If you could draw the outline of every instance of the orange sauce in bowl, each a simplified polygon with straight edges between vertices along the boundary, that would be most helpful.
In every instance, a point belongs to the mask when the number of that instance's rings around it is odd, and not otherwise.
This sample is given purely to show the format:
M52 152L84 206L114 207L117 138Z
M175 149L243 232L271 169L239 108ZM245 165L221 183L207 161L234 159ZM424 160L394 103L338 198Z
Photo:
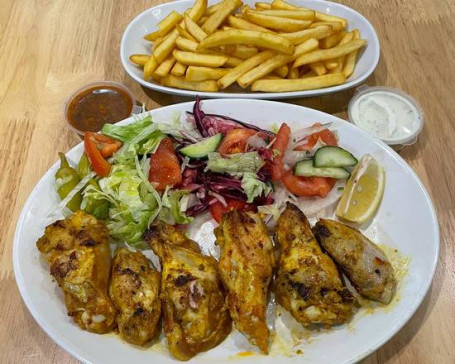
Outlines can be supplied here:
M117 87L110 85L99 85L87 89L74 96L67 107L66 116L69 123L72 127L82 132L89 131L96 132L101 130L104 124L109 123L115 123L129 117L132 111L133 105L133 101L128 93Z

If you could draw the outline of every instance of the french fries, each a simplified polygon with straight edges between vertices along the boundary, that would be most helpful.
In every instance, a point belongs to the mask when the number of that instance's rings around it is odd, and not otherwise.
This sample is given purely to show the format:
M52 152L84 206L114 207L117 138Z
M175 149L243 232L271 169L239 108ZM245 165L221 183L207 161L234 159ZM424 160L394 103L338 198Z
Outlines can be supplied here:
M235 44L252 45L258 47L270 49L274 50L280 53L288 54L292 54L294 50L294 45L289 41L287 39L276 34L263 33L258 31L248 30L228 30L215 33L206 38L199 44L198 49L211 48L228 44Z
M275 55L272 51L264 51L246 60L237 66L232 70L220 79L218 81L219 86L224 89L234 83L238 78L252 69L263 62L264 62Z
M337 46L333 48L324 50L318 50L308 54L304 54L296 60L293 66L294 68L299 66L316 62L323 61L346 55L359 49L366 45L366 40L355 39L343 45Z
M201 81L188 81L182 77L177 77L173 75L168 75L161 79L161 83L165 86L181 89L191 90L203 92L217 92L219 89L217 82L213 80Z
M232 53L232 56L237 57L241 59L247 59L253 56L259 52L258 48L245 46L243 45L237 45Z
M187 39L194 41L196 41L196 39L185 29L179 24L178 25L177 23L176 28L180 36Z
M328 21L326 22L317 22L310 25L310 28L316 28L324 25L328 25L331 26L333 31L336 32L343 30L345 27L343 24L343 23L336 21Z
M332 27L328 25L324 25L309 29L303 30L298 32L288 33L281 33L280 35L291 41L294 45L302 43L311 38L322 39L328 36L333 33Z
M240 18L233 16L229 16L228 19L228 24L233 27L238 29L253 30L262 31L260 32L274 33L274 32L268 29L258 25L250 22L242 18Z
M267 9L269 10L264 10L260 11L261 14L279 17L291 19L302 20L313 20L315 17L315 11L309 10L287 10Z
M332 74L314 77L298 79L264 80L258 80L253 83L251 87L252 91L271 92L287 92L309 90L323 88L341 84L345 82L346 78L344 73L339 73L335 74Z
M223 0L209 7L206 0L195 0L194 5L182 13L172 11L159 22L157 30L143 37L153 43L150 54L134 54L130 56L130 61L143 69L144 80L152 80L165 86L202 92L216 92L227 88L236 83L245 90L264 92L287 92L309 90L342 84L353 74L359 50L366 45L358 30L350 28L346 19L332 14L325 14L315 10L290 4L283 0L274 0L270 2L258 2L250 6L242 3L242 0Z
M158 78L166 76L169 73L176 61L174 57L171 55L159 65L156 69L152 77Z
M213 33L230 14L234 12L238 5L237 0L223 0L220 6L215 13L213 13L203 25L202 28L206 33L211 34Z
M130 61L134 63L139 66L144 66L147 61L150 57L149 55L139 54L134 54L129 57Z
M220 67L225 64L228 58L227 56L214 55L206 54L200 54L196 53L177 50L174 50L173 53L174 58L179 62L185 65L190 66L190 65L195 66L216 67Z
M282 55L277 55L267 60L248 72L242 75L237 81L239 85L243 88L245 88L250 85L256 80L260 79L274 70L285 65L300 56L317 48L318 44L317 40L311 39L297 46L293 55L292 56ZM287 73L281 77L286 77Z
M337 65L334 69L330 70L330 73L337 73L342 72L343 67L345 60L345 56L341 56L336 59ZM342 45L347 43L353 39L354 35L354 31L350 31L352 32L347 33L340 42L339 45Z
M258 11L253 11L247 10L244 15L246 19L255 24L261 26L270 28L273 30L288 32L294 32L305 29L311 25L311 21L307 20L298 20L290 18L288 19L280 17L269 15L265 15Z
M207 33L197 25L197 23L192 20L188 15L185 15L185 24L186 28L193 38L197 40L199 42L206 38L207 37Z
M292 68L288 67L290 68L289 72L287 76L288 79L298 79L299 77L299 70L296 68Z
M322 49L326 49L331 48L339 44L344 37L346 33L347 32L341 31L333 34L323 39L319 42Z
M170 73L175 76L181 76L185 75L186 69L187 71L187 66L177 61L174 65Z
M176 40L176 45L180 50L193 52L197 52L198 43L195 41L190 40L182 37L178 37Z
M321 76L327 73L327 70L323 62L316 62L311 64L310 65L310 69L316 73L316 75Z
M213 80L217 80L228 73L230 69L224 68L212 68L206 67L188 66L186 73L186 81L200 81Z
M353 73L355 67L355 63L358 51L358 49L348 54L346 57L345 63L343 68L343 72L347 78L348 77ZM359 32L356 28L353 32L353 39L358 40L359 40L360 36Z
M146 40L153 41L157 40L160 37L162 37L168 34L182 19L183 18L181 14L177 13L176 11L172 11L171 13L158 24L158 31L148 34L144 37Z
M263 2L259 2L255 3L255 8L259 10L262 10L271 9L271 4Z
M188 15L193 21L197 23L202 17L206 11L207 9L207 0L196 0L194 6L189 10Z

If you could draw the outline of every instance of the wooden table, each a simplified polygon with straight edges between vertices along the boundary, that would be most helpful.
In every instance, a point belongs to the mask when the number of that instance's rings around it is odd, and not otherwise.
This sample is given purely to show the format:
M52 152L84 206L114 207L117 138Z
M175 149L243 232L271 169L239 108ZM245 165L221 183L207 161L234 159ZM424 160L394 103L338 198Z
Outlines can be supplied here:
M0 168L2 175L0 182L0 324L0 363L68 363L76 361L49 339L34 321L22 301L14 280L12 261L13 235L17 220L28 195L46 170L56 161L58 151L66 151L79 142L75 134L67 129L61 115L63 102L75 88L94 80L117 80L130 87L138 99L150 109L189 100L159 93L147 94L124 73L119 58L119 46L122 33L129 21L160 0L138 0L126 1L104 0L50 1L2 0L0 10ZM381 62L367 84L397 87L413 95L421 104L425 113L425 127L417 143L401 152L423 181L435 203L441 227L441 248L440 259L434 282L424 302L409 323L389 342L366 359L363 363L451 363L455 361L453 342L455 335L455 251L453 244L455 237L455 150L455 104L453 94L455 90L455 21L455 0L392 0L388 1L366 0L345 0L344 3L356 9L367 17L377 30L382 46ZM290 101L344 117L347 104L354 90L323 97Z

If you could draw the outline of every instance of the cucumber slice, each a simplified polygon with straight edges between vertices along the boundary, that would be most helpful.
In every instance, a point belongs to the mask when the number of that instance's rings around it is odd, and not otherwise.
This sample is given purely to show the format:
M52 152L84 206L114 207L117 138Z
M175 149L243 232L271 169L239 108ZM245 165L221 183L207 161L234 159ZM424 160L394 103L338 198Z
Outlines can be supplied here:
M324 146L317 150L314 156L314 167L347 167L357 165L358 161L351 153L340 147L336 146Z
M313 167L314 160L306 160L297 163L294 168L294 175L298 176L313 177L328 177L338 179L346 179L350 177L350 173L346 169L339 167L327 167L323 168L319 167Z
M199 158L203 158L207 157L209 153L216 151L223 137L222 133L217 133L219 134L214 135L194 144L189 145L181 149L180 148L180 153L185 156L196 159Z

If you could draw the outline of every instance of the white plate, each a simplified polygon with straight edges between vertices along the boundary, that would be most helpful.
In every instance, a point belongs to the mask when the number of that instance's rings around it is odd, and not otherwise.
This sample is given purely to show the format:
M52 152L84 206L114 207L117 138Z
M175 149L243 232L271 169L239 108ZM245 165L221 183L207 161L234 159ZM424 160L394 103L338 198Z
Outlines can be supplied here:
M129 62L129 56L133 54L150 54L150 42L143 39L144 35L157 30L157 24L173 10L182 13L194 4L194 0L181 0L162 4L145 11L132 20L124 32L121 43L120 54L122 64L127 73L137 82L150 89L166 93L187 96L194 96L198 94L203 97L222 98L248 98L271 99L310 97L341 91L351 88L363 82L374 70L378 63L380 55L380 47L378 37L371 23L359 13L348 7L334 2L315 0L290 0L292 4L303 6L329 14L340 16L348 20L348 30L359 29L362 38L367 40L368 44L365 49L360 52L354 73L345 84L316 90L276 93L234 92L198 92L162 86L152 81L150 82L144 81L142 69ZM244 0L244 4L254 7L255 0ZM216 4L220 0L209 0L209 4Z
M332 128L339 132L341 144L358 156L370 153L381 162L386 171L387 180L384 197L373 223L365 232L376 241L398 249L401 254L410 258L409 273L401 280L397 297L388 307L375 309L373 314L366 314L365 310L361 310L350 323L325 332L312 332L309 340L303 340L301 346L294 346L288 329L283 327L284 314L275 322L280 331L272 344L271 354L267 356L257 354L243 358L249 362L262 363L291 363L303 360L307 363L349 363L357 361L374 351L394 335L409 319L422 301L431 283L437 261L439 246L439 233L437 220L432 203L420 180L402 158L386 145L360 129L338 118L315 110L288 104L255 100L210 100L202 102L204 112L227 115L268 128L274 123L288 122L294 128L307 126L317 121L324 123L333 122ZM175 362L168 354L165 345L160 344L148 349L139 349L123 342L113 334L101 336L83 331L67 316L61 293L41 259L35 245L37 240L43 233L45 225L51 222L45 216L56 207L58 197L54 189L54 175L58 167L56 162L42 178L29 197L20 216L14 239L14 267L17 283L25 303L33 316L47 334L64 349L84 362L103 363L168 363ZM234 332L221 345L196 357L192 362L196 363L231 362L241 352L254 350L239 333ZM176 112L184 113L192 109L193 103L183 103L154 110L150 113L156 121L169 121ZM214 239L212 232L214 222L208 221L198 229L192 229L192 236L201 244L211 243ZM70 160L77 161L83 150L81 143L67 153ZM296 349L301 349L304 355L295 355ZM131 117L123 122L131 122Z

